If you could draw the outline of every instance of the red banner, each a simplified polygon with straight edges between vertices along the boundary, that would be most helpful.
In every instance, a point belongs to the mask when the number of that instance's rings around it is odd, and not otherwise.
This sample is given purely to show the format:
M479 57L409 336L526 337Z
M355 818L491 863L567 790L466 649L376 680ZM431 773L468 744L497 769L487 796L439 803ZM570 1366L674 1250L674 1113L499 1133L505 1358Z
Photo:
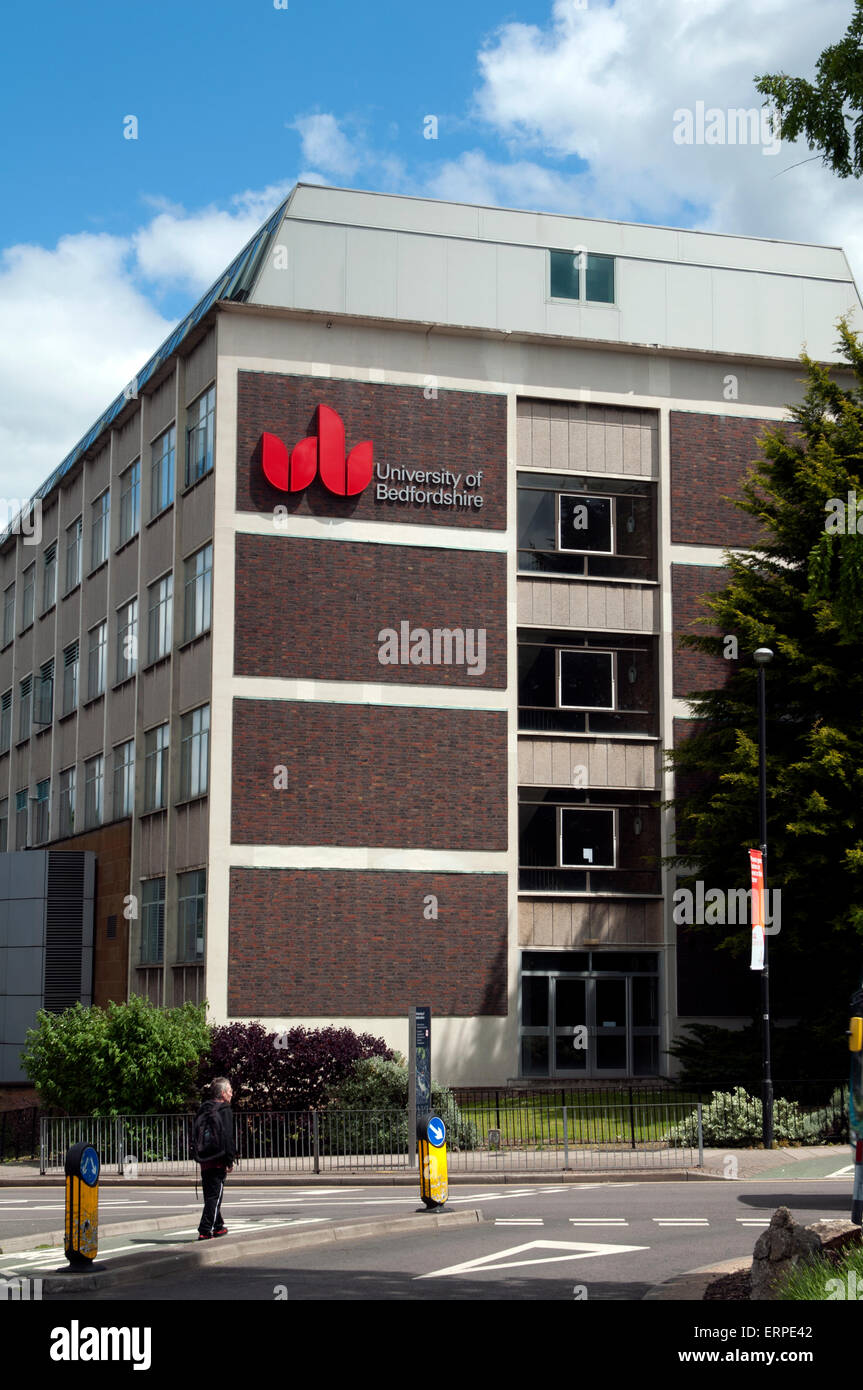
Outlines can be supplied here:
M750 969L761 971L764 967L764 948L765 932L763 860L761 851L753 849L749 850L751 879L751 912L752 936Z

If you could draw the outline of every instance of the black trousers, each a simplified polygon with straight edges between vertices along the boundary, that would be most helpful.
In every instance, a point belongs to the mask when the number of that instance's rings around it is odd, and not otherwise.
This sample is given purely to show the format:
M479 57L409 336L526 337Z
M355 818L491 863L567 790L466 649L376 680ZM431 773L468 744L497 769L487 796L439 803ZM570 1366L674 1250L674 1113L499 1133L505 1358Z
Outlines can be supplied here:
M210 1234L223 1225L221 1204L227 1168L222 1167L201 1170L201 1182L204 1198L204 1207L198 1229L201 1234Z

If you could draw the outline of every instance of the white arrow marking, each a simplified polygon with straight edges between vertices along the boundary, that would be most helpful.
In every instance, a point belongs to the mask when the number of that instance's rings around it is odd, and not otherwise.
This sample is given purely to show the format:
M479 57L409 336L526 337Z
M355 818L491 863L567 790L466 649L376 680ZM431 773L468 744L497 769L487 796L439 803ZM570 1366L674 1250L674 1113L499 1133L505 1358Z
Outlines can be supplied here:
M826 1175L828 1178L843 1177L853 1174L855 1165L851 1164L830 1174Z
M589 1258L620 1253L632 1253L650 1248L646 1246L631 1246L550 1241L536 1241L530 1243L465 1262L420 1276L414 1277L421 1279L472 1272L519 1267L523 1266ZM531 1250L562 1250L568 1253L516 1260L508 1258Z

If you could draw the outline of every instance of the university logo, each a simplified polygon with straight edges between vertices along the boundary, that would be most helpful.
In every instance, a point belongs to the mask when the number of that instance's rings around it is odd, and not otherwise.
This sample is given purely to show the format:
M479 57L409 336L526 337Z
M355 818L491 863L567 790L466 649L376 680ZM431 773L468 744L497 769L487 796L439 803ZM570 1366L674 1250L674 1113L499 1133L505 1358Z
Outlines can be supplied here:
M361 492L371 482L373 470L373 443L369 441L358 443L346 455L344 423L337 412L328 406L322 404L317 407L317 432L297 443L290 452L281 439L270 433L262 433L260 443L263 472L273 487L280 491L289 492L305 489L318 473L325 487L337 496L352 496Z

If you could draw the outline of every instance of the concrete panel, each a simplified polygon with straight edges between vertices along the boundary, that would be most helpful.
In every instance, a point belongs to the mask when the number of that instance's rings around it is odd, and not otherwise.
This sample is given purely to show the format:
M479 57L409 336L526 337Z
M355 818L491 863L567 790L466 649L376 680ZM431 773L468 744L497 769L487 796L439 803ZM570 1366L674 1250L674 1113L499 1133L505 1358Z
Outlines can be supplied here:
M0 898L0 961L5 958L4 954L7 945L9 916L9 903L4 898ZM3 981L0 977L0 996L3 992Z
M345 275L347 230L342 227L317 224L294 223L291 227L289 243L289 256L293 263L293 303L295 307L344 312L346 305Z
M544 316L545 283L547 260L544 251L525 247L497 246L497 300L498 326L504 331L542 331Z
M497 321L496 298L496 271L494 254L488 255L490 248L465 242L452 241L447 244L447 321L456 324L495 327Z
M213 533L215 478L214 473L210 473L190 494L178 500L181 514L180 548L183 558L188 557L212 539Z
M13 899L8 905L7 947L14 948L42 947L44 943L45 921L45 900L41 897Z
M142 581L142 610L146 612L146 586L162 576L172 565L174 512L170 509L146 528L143 542ZM198 489L190 496L195 497Z
M139 403L129 418L117 432L116 439L116 465L118 473L123 471L127 466L140 456L141 424L141 408Z
M20 1061L20 1045L8 1044L0 1044L0 1081L9 1084L28 1081ZM32 1025L35 1024L35 1014ZM1 1035L6 1036L5 1032Z
M174 370L149 398L149 412L148 445L160 435L174 422L175 398L175 372ZM151 460L148 446L142 459L142 473L148 477ZM145 515L149 515L149 505L144 508Z
M35 1026L37 1011L42 1007L43 999L40 985L39 991L30 995L8 995L6 1001L6 1038L12 1042L21 1045L25 1043L27 1030Z
M395 316L397 309L397 233L350 227L346 231L346 304L348 313L372 316Z
M78 757L81 762L102 751L103 747L104 717L104 696L79 709L78 718L79 734ZM79 679L79 686L82 679L86 682L86 653L81 665L82 675Z
M115 744L129 740L135 735L135 682L130 680L112 693L109 700L106 739L106 748L110 749Z
M25 995L39 995L42 991L42 975L44 954L42 946L27 948L9 948L6 953L7 979L7 994L11 997Z
M112 607L115 611L120 603L129 601L138 595L138 552L140 539L136 538L126 545L122 551L114 557L112 571Z
M186 405L190 404L213 382L216 372L216 332L211 329L207 336L201 341L186 359L185 366L185 385ZM185 420L180 423L185 429Z
M210 691L210 673L211 639L208 635L178 653L175 658L179 663L179 699L178 706L181 713L208 702Z
M667 266L668 307L667 312L667 342L669 346L684 346L694 334L699 341L707 343L713 342L713 310L711 272L706 266L672 265Z
M441 238L410 235L399 235L397 243L397 300L399 317L423 322L440 322L446 320L446 242Z
M44 852L18 851L7 855L10 867L9 894L10 899L43 898L47 890L47 856Z
M171 661L163 660L142 672L139 678L139 695L141 707L141 719L146 730L166 720L170 706Z

